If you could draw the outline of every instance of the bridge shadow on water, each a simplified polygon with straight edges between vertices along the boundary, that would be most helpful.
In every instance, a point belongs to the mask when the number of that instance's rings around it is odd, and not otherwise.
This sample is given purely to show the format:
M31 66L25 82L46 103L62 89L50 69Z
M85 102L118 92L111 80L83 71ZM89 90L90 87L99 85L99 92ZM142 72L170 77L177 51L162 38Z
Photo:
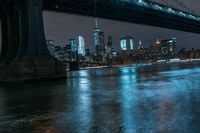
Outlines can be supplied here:
M147 66L135 67L109 68L84 70L73 72L67 72L68 78L64 81L55 81L35 83L13 84L0 84L0 133L12 132L19 133L23 132L28 133L42 133L46 132L51 133L86 133L90 132L115 133L147 133L151 132L178 133L194 133L198 132L200 123L199 118L200 109L199 105L200 99L199 83L200 69L198 64L173 64L175 65Z

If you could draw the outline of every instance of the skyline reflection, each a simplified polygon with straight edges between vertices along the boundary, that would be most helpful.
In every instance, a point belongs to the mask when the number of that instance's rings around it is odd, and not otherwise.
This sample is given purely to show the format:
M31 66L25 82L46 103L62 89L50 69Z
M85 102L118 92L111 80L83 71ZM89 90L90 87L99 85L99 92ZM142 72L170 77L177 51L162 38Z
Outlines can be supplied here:
M156 71L143 72L144 68L132 67L95 69L72 72L68 72L68 79L65 81L47 83L29 84L6 86L0 87L0 115L0 132L4 132L25 131L30 133L39 132L70 132L78 133L99 132L132 133L160 132L173 133L181 132L182 133L193 133L198 131L200 122L199 117L200 108L198 108L198 104L200 101L199 94L200 96L199 86L200 82L198 78L200 75L200 68L195 67L191 68L179 69L179 66L163 68L153 68L156 66L147 66Z

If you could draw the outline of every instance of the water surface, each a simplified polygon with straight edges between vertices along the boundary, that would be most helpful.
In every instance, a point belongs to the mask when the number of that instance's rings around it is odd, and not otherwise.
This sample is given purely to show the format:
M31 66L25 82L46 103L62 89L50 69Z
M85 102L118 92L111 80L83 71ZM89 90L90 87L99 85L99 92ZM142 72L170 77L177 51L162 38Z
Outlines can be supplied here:
M85 70L74 72L67 72L68 79L61 81L53 81L37 83L15 84L0 84L0 133L198 133L200 129L200 67L184 67L177 65L164 68L163 66L158 67L150 66L143 68L132 67L114 68L109 68L89 70Z

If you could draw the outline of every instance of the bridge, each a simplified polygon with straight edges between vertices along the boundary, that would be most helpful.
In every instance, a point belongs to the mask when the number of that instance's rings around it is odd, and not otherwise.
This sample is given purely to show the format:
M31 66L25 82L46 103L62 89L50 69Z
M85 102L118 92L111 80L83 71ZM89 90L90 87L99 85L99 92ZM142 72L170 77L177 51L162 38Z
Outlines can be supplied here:
M0 81L19 81L34 80L58 78L65 77L65 66L49 55L49 53L47 49L43 23L42 10L48 10L73 14L79 14L88 16L104 18L135 23L156 26L173 29L195 33L200 33L200 17L191 12L185 11L147 0L0 0L0 16L2 28L2 45L0 59Z
M129 22L142 24L156 26L173 29L190 32L196 33L200 33L200 16L195 15L189 12L188 12L170 7L157 3L147 0L55 0L47 0L44 4L44 8L47 10L51 10L59 12L63 12L73 14L78 14L103 18ZM167 1L169 0L164 0Z

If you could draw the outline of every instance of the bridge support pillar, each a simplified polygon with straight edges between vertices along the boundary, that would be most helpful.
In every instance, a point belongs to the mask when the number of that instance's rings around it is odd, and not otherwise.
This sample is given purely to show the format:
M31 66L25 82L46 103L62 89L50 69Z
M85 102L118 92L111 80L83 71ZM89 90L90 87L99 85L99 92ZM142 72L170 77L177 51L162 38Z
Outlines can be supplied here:
M1 44L2 42L1 47L0 58L0 62L1 62L5 59L7 51L7 48L8 44L7 46L8 42L8 28L7 30L8 26L7 17L4 13L1 17L1 22L2 28L1 26L2 40Z
M66 76L65 65L56 60L54 57L50 56L49 52L47 48L44 30L42 12L43 5L42 0L20 0L18 1L13 1L6 3L3 10L3 14L1 18L2 22L2 48L0 58L0 81L7 82L23 81L40 80L44 80L58 78L65 78Z

